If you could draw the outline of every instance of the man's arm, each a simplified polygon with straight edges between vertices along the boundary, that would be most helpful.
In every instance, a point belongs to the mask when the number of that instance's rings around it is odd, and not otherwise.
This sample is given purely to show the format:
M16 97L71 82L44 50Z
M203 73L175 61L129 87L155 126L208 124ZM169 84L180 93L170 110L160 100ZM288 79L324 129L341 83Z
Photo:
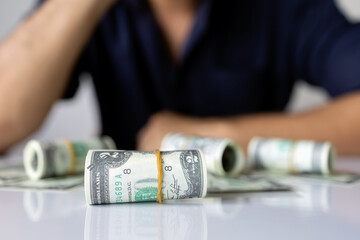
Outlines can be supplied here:
M100 18L115 1L111 0L48 0L25 22L9 37L0 45L0 152L27 136L39 127L53 104L63 93L76 60Z
M322 141L331 141L335 146L339 153L345 155L360 155L360 92L355 92L338 98L324 107L310 111L293 115L278 113L272 113L230 117L226 118L195 118L168 112L164 112L154 115L140 132L138 136L138 148L142 150L152 150L160 147L161 140L167 133L174 132L181 132L187 134L191 134L210 137L224 137L233 139L246 149L249 140L254 136L275 137L297 139L310 139Z
M277 37L284 41L275 41L278 57L285 53L286 64L284 68L292 70L293 79L306 79L310 84L322 87L335 99L324 107L294 115L279 113L263 113L246 116L237 116L226 118L196 118L170 113L159 113L154 115L138 135L138 149L152 150L159 147L162 137L169 132L182 132L186 134L194 134L202 136L219 137L227 137L235 140L246 149L248 142L253 136L276 137L299 139L309 139L333 142L339 153L349 155L360 155L360 92L353 92L360 89L360 24L356 25L350 24L337 9L334 1L321 0L281 1L282 5L281 9L289 12L278 15L276 31Z

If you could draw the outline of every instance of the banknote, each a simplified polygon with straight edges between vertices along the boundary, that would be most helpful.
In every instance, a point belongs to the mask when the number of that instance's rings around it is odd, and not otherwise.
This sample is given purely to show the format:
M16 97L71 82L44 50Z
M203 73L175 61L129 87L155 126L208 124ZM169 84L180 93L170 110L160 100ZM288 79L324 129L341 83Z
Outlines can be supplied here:
M294 175L292 176L299 178L310 179L325 182L340 183L347 184L351 184L360 182L360 174L348 173L338 173L336 172L329 175L308 174L304 174Z
M28 178L25 171L23 166L19 165L20 166L4 166L0 168L0 189L23 189L46 190L66 190L74 188L79 186L83 186L83 175L78 175L65 177L51 178L39 180L32 180Z
M289 191L293 189L289 186L279 183L278 182L265 177L248 175L243 175L238 178L225 178L216 176L209 174L208 177L208 193L234 193L253 192L257 192L280 191Z
M336 157L335 150L330 142L323 142L307 141L303 140L299 141L294 141L286 139L270 139L255 137L250 142L248 148L248 159L252 169L263 169L275 172L282 172L296 174L303 173L322 174L324 175L332 173L333 163Z
M44 179L38 180L31 180L29 179L10 184L7 184L0 187L11 189L23 189L44 190L67 190L82 186L84 181L83 175L77 175L75 176L70 176L51 178Z
M151 201L157 200L158 188L159 184L158 155L153 152L123 151L90 150L86 158L85 169L85 180L84 184L86 200L88 204L101 204L130 202ZM161 161L161 168L163 172L163 177L160 183L162 191L162 197L164 200L173 199L196 198L205 197L207 190L207 172L204 157L200 150L183 150L179 151L167 151L160 153Z
M23 181L28 179L23 166L21 165L7 165L9 166L4 166L0 167L0 187L5 185Z
M251 176L267 178L276 181L281 181L281 182L289 178L291 178L310 181L316 181L322 183L320 182L331 184L350 184L359 183L360 181L360 175L359 173L337 172L325 175L315 174L288 174L276 172L270 172L263 170L259 171L251 172Z
M200 149L204 154L207 166L208 172L212 173L219 176L234 177L239 176L246 166L245 156L243 150L233 141L229 139L221 138L207 138L195 136L190 136L177 133L172 133L165 136L161 144L161 150L172 150L195 149Z
M35 140L29 141L27 145L25 146L23 158L25 170L29 178L35 180L52 177L71 175L81 173L83 173L86 154L91 149L116 149L116 145L110 137L106 136L101 138L93 138L82 141L76 141L60 140L39 142Z

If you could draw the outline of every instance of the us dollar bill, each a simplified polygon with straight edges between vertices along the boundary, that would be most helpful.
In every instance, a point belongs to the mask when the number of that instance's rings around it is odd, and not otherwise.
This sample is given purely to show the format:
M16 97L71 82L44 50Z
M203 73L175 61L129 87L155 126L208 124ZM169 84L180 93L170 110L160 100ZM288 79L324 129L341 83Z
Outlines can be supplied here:
M36 180L27 179L25 180L3 186L4 187L8 189L22 189L43 190L69 190L74 188L83 186L83 184L84 180L83 175L77 175L73 176L67 176L61 177L51 178Z
M336 172L329 175L308 174L304 174L296 175L296 177L301 178L315 180L323 182L328 182L344 184L351 184L359 182L360 178L360 175L358 174L344 173L336 173Z
M213 174L220 176L233 177L239 176L244 169L246 164L244 152L242 150L235 142L229 139L215 138L206 138L194 136L189 136L177 133L178 134L170 134L166 135L162 141L161 146L161 150L172 150L195 149L200 149L204 154L206 161L208 171Z
M289 191L293 189L291 187L265 177L261 177L248 175L243 175L238 178L228 178L220 177L209 174L208 177L208 193L233 193L256 192L280 191Z
M28 178L26 174L22 165L9 165L7 166L1 166L0 169L0 187L5 186L12 184L13 184L27 180Z
M261 169L270 170L276 172L281 172L297 174L298 173L331 174L333 167L333 163L336 156L334 148L330 142L300 141L294 141L286 139L269 139L257 137L251 140L248 147L248 157L252 169Z
M88 204L102 204L132 202L153 201L157 200L158 186L158 180L157 157L154 152L122 151L90 150L87 155L85 165L85 173L84 184L86 200ZM161 152L161 157L163 173L162 190L164 200L173 199L198 198L205 197L207 190L207 171L203 154L198 150L184 150L180 151L175 151Z
M29 178L33 180L37 180L45 178L71 175L81 173L84 171L85 160L87 152L91 149L116 149L116 146L113 140L109 137L106 136L101 138L94 138L82 141L73 141L61 140L42 142L34 140L30 141L25 147L23 157L24 167Z
M27 189L40 190L66 190L81 186L83 186L83 175L67 176L63 177L51 178L36 180L32 180L28 178L24 169L23 165L11 165L7 166L0 167L0 189L17 190Z

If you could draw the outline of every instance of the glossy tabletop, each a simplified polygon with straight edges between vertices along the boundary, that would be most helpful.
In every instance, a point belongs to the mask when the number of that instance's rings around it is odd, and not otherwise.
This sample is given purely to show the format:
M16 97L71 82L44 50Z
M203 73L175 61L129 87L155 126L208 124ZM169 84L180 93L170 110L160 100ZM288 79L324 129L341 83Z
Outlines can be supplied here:
M293 192L279 192L215 195L202 199L175 201L169 201L162 205L155 203L140 203L97 206L87 206L82 188L64 192L48 191L18 191L0 190L0 239L92 239L200 239L312 239L360 239L360 183L348 185L340 184L331 184L317 181L301 180L297 178L288 178L282 182L295 187ZM360 158L338 160L335 169L360 173Z

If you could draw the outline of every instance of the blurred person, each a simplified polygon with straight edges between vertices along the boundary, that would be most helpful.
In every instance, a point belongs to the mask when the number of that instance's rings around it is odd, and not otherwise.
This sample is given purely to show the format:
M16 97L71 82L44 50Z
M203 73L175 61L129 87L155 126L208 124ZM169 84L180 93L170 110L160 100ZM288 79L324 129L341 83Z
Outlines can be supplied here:
M159 147L162 137L169 132L179 132L203 136L232 138L245 148L252 136L278 137L332 141L341 154L360 154L360 25L350 24L338 10L333 0L258 0L246 1L224 0L49 0L39 2L38 9L0 45L0 150L4 151L36 130L42 123L55 101L73 96L79 83L79 75L85 71L92 75L100 107L103 134L112 136L120 149L152 150ZM283 112L291 94L295 81L301 78L313 85L322 87L331 95L332 101L325 106L310 111L294 114L288 114Z

